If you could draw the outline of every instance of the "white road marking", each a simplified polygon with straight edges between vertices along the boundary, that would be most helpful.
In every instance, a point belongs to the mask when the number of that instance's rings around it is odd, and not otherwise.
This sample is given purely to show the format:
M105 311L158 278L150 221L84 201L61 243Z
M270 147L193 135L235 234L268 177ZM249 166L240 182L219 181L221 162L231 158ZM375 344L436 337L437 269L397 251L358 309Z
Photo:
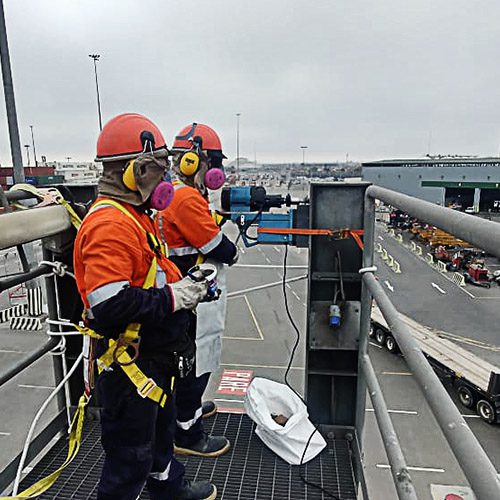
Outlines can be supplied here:
M462 414L461 416L464 418L482 418L478 415L474 414Z
M23 388L34 389L38 389L53 390L56 388L53 386L36 385L24 384L18 384L18 387Z
M243 254L245 254L246 253L243 247L239 247L239 251Z
M295 291L292 290L292 293L296 299L300 302L301 300L300 298Z
M266 263L267 261L270 265L271 261L266 255L265 257Z
M388 413L396 414L411 415L418 415L418 412L413 410L398 410L388 409ZM373 412L374 414L375 410L372 408L366 408L365 412Z
M302 303L304 307L307 307L307 304L304 302Z
M9 353L16 354L26 354L26 351L12 350L0 349L0 353L4 353L11 354Z
M244 299L247 305L253 321L261 339L262 340L264 340L264 336L261 329L259 323L258 325L257 319L254 312L252 307L246 295L244 295Z
M412 376L414 375L410 372L406 372L388 371L382 371L381 373L382 375L386 375L405 376Z
M478 300L500 300L500 296L494 296L492 297L474 297Z
M288 284L287 282L286 287L291 290L291 287L289 283Z
M444 290L438 285L433 282L430 284L441 293L444 294L448 293Z
M221 366L235 367L248 368L258 368L279 369L287 369L287 366L271 365L259 365L251 364L229 363L221 363ZM293 366L289 369L296 370L303 370L306 368L302 367L295 367Z
M264 253L261 247L259 245L257 248L259 252L263 254Z
M444 473L446 469L438 468L426 467L408 466L407 469L412 471L421 472L440 473ZM376 464L376 467L382 469L391 469L391 466L388 464Z
M0 436L6 436L6 437L11 435L11 433L7 432L0 432Z
M376 343L370 341L369 344L380 349L382 349L382 346L381 346Z
M279 264L274 264L270 265L266 264L236 264L231 267L234 268L254 268L259 269L257 268L268 269L283 269L283 265ZM287 265L287 269L306 269L309 267L306 265ZM282 278L282 273L281 276Z
M387 281L384 281L384 283L391 292L394 292L394 288L389 281L385 280Z
M274 249L277 253L281 253L281 249L276 246L273 247Z
M379 235L378 238L379 239L382 241L384 241L384 238L383 237Z
M268 288L276 286L282 286L282 280L280 281L274 282L266 284L248 288L247 289L234 291L227 293L228 298L238 297L250 292ZM304 275L292 278L287 278L286 282L292 282L301 280L307 278L307 275Z

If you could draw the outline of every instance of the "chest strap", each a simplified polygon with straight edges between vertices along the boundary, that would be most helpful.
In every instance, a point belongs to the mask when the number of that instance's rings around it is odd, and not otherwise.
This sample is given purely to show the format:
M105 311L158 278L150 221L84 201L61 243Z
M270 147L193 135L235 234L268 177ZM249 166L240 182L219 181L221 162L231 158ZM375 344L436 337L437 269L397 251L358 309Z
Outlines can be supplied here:
M138 394L142 397L151 399L163 407L167 399L167 393L140 369L135 362L139 354L140 337L139 332L142 324L131 322L117 340L108 339L108 349L96 360L99 373L110 369L112 364L117 363L137 389ZM150 236L157 242L156 235L147 231L131 212L119 203L113 200L101 200L93 205L92 209L107 206L113 206L135 222L138 227L148 235L148 241L151 246ZM157 258L154 256L142 287L144 289L148 289L154 286L157 268ZM80 332L92 339L104 338L93 330L79 327ZM93 377L89 375L88 380L89 389L93 387ZM133 357L126 351L130 346L134 351ZM171 385L173 390L174 377L172 377ZM93 368L93 363L89 363L89 368Z

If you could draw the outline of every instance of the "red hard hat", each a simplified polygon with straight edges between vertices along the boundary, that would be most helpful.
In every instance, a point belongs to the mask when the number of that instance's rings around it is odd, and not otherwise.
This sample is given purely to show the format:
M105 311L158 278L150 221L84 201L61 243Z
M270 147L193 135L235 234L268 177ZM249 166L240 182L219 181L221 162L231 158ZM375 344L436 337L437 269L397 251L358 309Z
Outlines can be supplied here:
M142 115L134 113L126 113L117 116L108 121L103 128L98 138L97 145L97 154L95 160L104 162L109 161L122 160L134 158L144 152L153 152L161 150L167 150L166 143L162 134L156 125L150 120Z
M201 138L201 149L209 151L219 152L223 158L227 158L222 153L222 147L220 139L217 133L210 127L204 124L193 123L183 128L175 138L173 146L173 151L186 151L192 149L193 145L193 140L198 137Z

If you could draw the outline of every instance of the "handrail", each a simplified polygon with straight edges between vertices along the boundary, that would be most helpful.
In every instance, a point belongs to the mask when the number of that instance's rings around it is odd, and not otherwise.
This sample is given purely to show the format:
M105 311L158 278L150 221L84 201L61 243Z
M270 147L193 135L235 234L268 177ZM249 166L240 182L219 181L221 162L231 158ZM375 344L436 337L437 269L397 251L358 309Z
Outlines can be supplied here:
M404 458L398 438L391 421L382 391L379 384L372 364L367 354L364 354L360 361L369 391L375 414L383 440L384 447L391 466L391 471L399 498L407 500L417 500L416 492Z
M0 250L26 243L57 234L70 228L71 224L69 216L65 208L61 206L52 206L13 212L4 214L0 216Z
M48 352L54 349L59 343L59 339L55 337L51 337L49 340L27 355L18 361L4 373L0 374L0 387L35 362L42 356Z
M382 287L372 273L364 273L363 281L378 305L391 330L431 409L478 500L489 500L500 497L500 480L493 465L428 362L422 351L404 323ZM500 224L464 214L376 186L370 186L366 193L368 197L377 198L408 213L413 216L430 223L500 257Z
M381 187L373 185L367 188L367 196L378 199L411 215L435 226L500 258L500 224L471 215L447 208L419 199Z

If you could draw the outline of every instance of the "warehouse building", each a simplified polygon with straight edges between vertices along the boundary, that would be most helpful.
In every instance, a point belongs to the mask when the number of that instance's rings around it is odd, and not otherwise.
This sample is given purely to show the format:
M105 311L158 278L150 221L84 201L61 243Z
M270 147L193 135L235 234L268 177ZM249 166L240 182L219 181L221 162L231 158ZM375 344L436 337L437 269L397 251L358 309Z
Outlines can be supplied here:
M429 157L421 159L397 159L368 162L362 164L362 175L364 180L380 186L416 197L444 206L452 207L469 212L500 212L500 158L450 157Z

